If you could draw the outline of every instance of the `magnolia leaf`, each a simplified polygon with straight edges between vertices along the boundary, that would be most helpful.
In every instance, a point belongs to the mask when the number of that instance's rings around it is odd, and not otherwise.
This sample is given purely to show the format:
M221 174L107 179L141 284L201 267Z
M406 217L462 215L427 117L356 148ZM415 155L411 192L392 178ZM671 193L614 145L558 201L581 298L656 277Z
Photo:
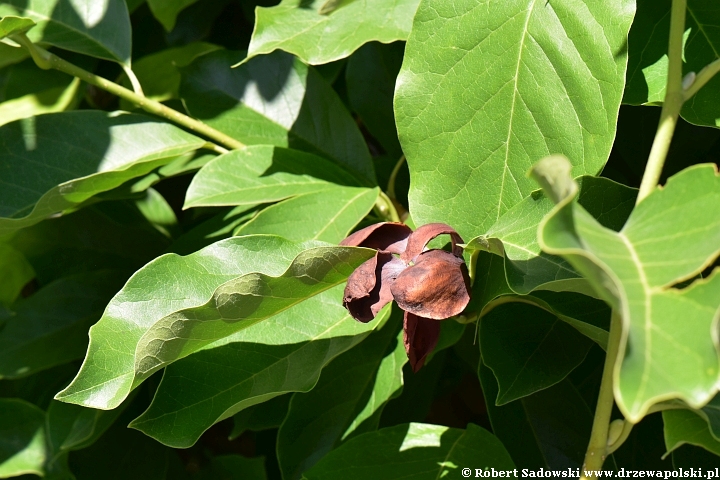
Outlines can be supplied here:
M63 363L82 358L87 346L87 330L101 315L108 302L121 287L128 275L124 272L109 270L85 273L59 279L43 287L29 298L18 303L13 316L6 323L0 334L0 378L5 379L25 376Z
M44 475L44 463L46 458L45 443L45 413L34 405L23 400L12 398L1 398L0 403L0 429L3 433L3 440L0 444L0 478L4 478L27 474Z
M131 48L131 26L127 7L124 0L5 0L0 6L0 17L19 15L29 18L38 25L27 33L30 40L59 47L64 49L123 64L130 66Z
M429 479L459 476L460 469L468 465L480 471L492 468L499 470L512 470L515 466L501 442L489 432L473 424L468 424L467 429L463 430L437 425L410 423L395 426L364 434L350 440L325 456L313 467L302 475L304 480L323 480L327 479L364 480L371 478L378 480L386 480L402 478Z
M720 456L720 440L716 439L710 432L708 425L704 419L692 411L683 409L671 410L662 412L664 424L664 434L666 449L665 457L684 444L695 445L704 448L710 452Z
M412 20L420 0L400 0L390 3L380 0L346 1L310 0L283 0L279 5L271 7L257 7L255 25L248 52L248 58L269 53L277 49L292 53L310 65L325 64L348 56L365 43L375 41L386 43L407 39L412 26Z
M0 142L4 147L0 154L0 168L5 186L0 193L0 219L0 236L36 223L51 215L63 212L87 200L94 195L115 188L128 180L148 173L154 169L167 163L173 156L199 149L206 142L172 125L156 121L144 116L127 114L110 114L98 111L75 111L37 116L0 126ZM37 175L37 168L42 168L43 175Z
M185 257L169 254L157 258L137 272L111 301L99 322L91 328L88 352L80 372L70 385L55 397L60 400L93 408L110 409L120 404L135 387L157 370L214 342L272 316L320 292L343 282L359 264L371 257L374 251L355 248L327 246L319 242L294 243L278 237L261 235L226 239ZM122 341L115 334L123 330Z
M317 385L308 393L294 395L286 417L278 433L278 460L284 479L297 479L321 458L340 444L358 433L375 430L379 419L379 415L388 400L398 394L403 384L402 366L408 361L401 332L398 336L399 317L379 331L372 333L359 345L336 358L323 372Z
M283 421L287 413L292 394L287 394L281 395L264 402L244 409L233 416L233 428L229 436L229 440L234 440L246 431L261 431L271 429L279 428ZM274 320L269 318L268 323ZM313 302L309 298L308 302Z
M615 135L616 121L625 79L627 34L633 17L633 0L611 0L606 2L514 0L496 4L490 1L464 0L459 1L425 0L419 6L405 51L404 63L397 80L395 111L399 136L412 176L409 198L413 220L418 224L441 221L453 225L463 238L472 238L492 226L502 215L538 187L524 174L537 159L557 151L573 158L573 176L598 173L607 160Z
M30 18L20 17L7 15L0 19L0 39L1 39L14 34L26 32L37 24Z
M268 234L275 234L294 241L319 240L331 243L340 243L350 232L369 212L377 200L379 189L343 187L332 187L322 191L300 195L286 200L266 208L236 230L233 235Z
M590 340L551 313L531 306L525 303L513 302L495 308L488 314L484 316L481 322L480 341L483 363L492 370L498 382L498 393L494 403L500 406L547 388L560 382L584 360L592 344Z
M334 161L356 176L363 185L375 186L375 176L372 162L362 134L336 94L316 71L290 55L281 52L256 58L234 69L229 67L243 57L241 52L222 50L203 55L183 70L180 94L191 115L248 145L261 144L295 148L317 154Z
M260 323L225 338L169 366L164 373L162 381L148 410L132 422L131 426L170 446L185 448L193 445L210 426L247 408L289 392L307 392L315 386L321 371L333 358L357 344L383 320L366 325L353 320L341 305L342 286L338 286L309 299ZM188 385L194 385L192 391L188 391Z
M681 399L694 408L703 407L715 394L719 368L718 347L713 339L720 307L720 276L717 272L682 289L674 288L676 284L693 278L716 259L720 249L720 178L712 164L688 168L670 178L664 188L655 190L635 208L619 233L604 227L574 200L574 192L563 199L539 227L539 242L544 251L564 258L589 281L599 295L622 315L623 330L618 361L615 368L615 398L623 414L631 422L638 422L654 403L674 398ZM558 178L553 184L564 183ZM682 325L676 321L683 317Z
M178 14L184 9L198 1L196 0L148 0L147 2L154 17L160 22L167 32L172 31L175 25Z
M35 273L31 265L22 253L13 248L11 245L0 243L0 271L3 272L3 280L0 284L0 305L4 305L8 306L14 302L20 294L24 286L35 277ZM0 331L1 336L3 331Z
M671 0L637 0L637 19L633 24L628 40L629 55L627 83L622 103L636 105L646 104L655 105L663 104L666 91L668 60L667 47L669 37ZM712 32L720 28L720 15L713 0L687 0L685 34L683 40L683 75L700 72L706 65L720 58L720 38ZM681 115L688 121L697 125L720 126L720 102L717 97L720 90L720 77L715 77L699 90L682 108Z
M354 176L335 163L322 157L297 150L265 145L256 145L223 154L208 163L194 176L186 195L184 207L238 205L248 205L260 203L270 203L297 195L321 191L336 185L360 186Z
M26 95L21 97L0 103L0 126L23 118L48 113L61 112L67 110L71 110L80 102L80 97L78 94L81 90L81 81L76 78L71 80L66 87L56 87L43 91Z

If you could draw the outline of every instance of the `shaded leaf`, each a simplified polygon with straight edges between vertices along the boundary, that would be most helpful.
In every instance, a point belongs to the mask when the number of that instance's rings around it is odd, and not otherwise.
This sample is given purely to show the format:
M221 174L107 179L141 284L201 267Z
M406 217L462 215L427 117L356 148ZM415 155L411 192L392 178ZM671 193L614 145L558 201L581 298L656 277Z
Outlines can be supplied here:
M247 430L254 431L261 431L280 427L287 413L292 394L285 394L273 398L264 402L244 409L233 416L233 428L228 438L232 440L238 437Z
M278 433L278 460L285 479L297 479L326 454L343 442L359 433L376 429L380 414L386 402L398 394L403 384L402 366L408 361L401 335L397 334L399 327L399 318L396 314L393 321L380 330L369 335L362 343L338 357L324 369L319 381L311 392L294 395L286 417Z
M472 424L463 430L437 425L411 423L383 429L361 435L347 442L327 455L311 469L303 474L304 479L315 480L344 478L348 480L373 478L378 480L404 478L410 480L431 480L457 474L463 466L470 465L477 469L492 468L511 471L515 466L505 449L497 438L485 430Z
M0 106L0 126L20 119L42 114L72 110L80 101L79 95L81 83L78 79L74 79L65 87L58 87L24 96L4 102Z
M204 55L182 70L181 96L190 114L215 128L249 145L266 144L305 150L333 160L357 176L363 185L375 185L375 175L367 147L357 126L335 93L316 71L289 55L281 52L257 58L231 70L231 65L242 58L242 52L218 51Z
M584 209L573 201L574 191L564 198L541 225L539 233L541 247L547 252L562 256L587 278L599 295L623 315L623 335L616 370L615 397L619 407L630 421L637 422L653 403L677 397L694 407L701 407L715 395L719 365L717 347L711 334L720 304L720 275L716 273L683 289L672 288L675 284L693 278L717 258L720 242L720 178L712 165L700 165L686 169L670 178L663 189L657 189L636 207L619 233L603 227ZM535 175L544 178L543 182L565 183L560 173L545 168L552 162L544 160L535 168ZM682 325L677 323L676 318L684 318Z
M339 286L303 302L258 324L227 337L167 368L152 404L142 415L133 421L132 426L166 444L178 447L187 447L195 443L202 433L215 423L231 416L244 409L289 392L308 391L314 387L321 371L333 358L357 344L380 323L364 324L354 321L340 305L341 286Z
M266 145L257 145L229 152L216 158L207 164L194 176L186 195L184 208L201 206L244 205L273 202L297 195L315 192L337 185L358 186L357 180L348 172L333 162L319 156L296 150Z
M138 385L155 371L216 341L274 315L314 295L345 281L354 268L372 255L372 251L354 248L326 246L318 242L294 243L274 236L250 236L223 240L186 257L168 254L155 259L136 273L110 303L101 319L90 331L90 345L82 368L71 385L57 395L57 399L94 408L113 409ZM119 328L124 332L119 343L116 332ZM105 361L109 353L112 363ZM174 272L171 278L165 272Z
M87 329L100 318L107 303L120 288L127 277L127 273L106 270L65 277L55 281L42 288L29 298L19 303L14 314L0 331L0 378L13 378L26 376L51 367L83 357L87 346Z
M31 404L19 399L11 399L1 398L0 403L0 429L3 433L0 443L0 477L5 478L25 474L36 474L42 476L44 472L43 466L45 459L45 433L44 429L45 415L43 411Z
M202 469L198 475L191 478L196 478L199 480L266 480L265 459L261 457L249 458L239 455L219 455L211 457L209 465Z
M616 119L624 84L626 61L624 49L633 14L633 1L626 0L592 3L577 1L552 3L529 0L515 0L496 5L492 2L428 0L421 2L406 46L404 63L397 81L395 112L400 139L413 179L410 190L410 210L417 224L441 221L452 224L465 239L485 231L506 212L537 188L524 174L537 159L559 151L574 159L573 176L598 173L607 160L615 134Z
M7 244L0 243L0 271L3 272L3 280L0 284L0 305L8 306L14 302L20 294L23 287L35 277L35 272L23 254Z
M32 42L40 42L83 54L130 65L131 47L131 26L127 7L124 0L6 0L0 6L0 17L14 15L29 17L38 25L27 33Z
M3 18L0 18L0 39L7 37L11 35L26 32L36 25L36 24L33 20L29 18L5 15Z
M340 187L332 187L322 191L300 195L286 200L266 208L236 230L233 235L268 234L275 234L294 241L319 240L338 244L371 210L378 196L379 189Z
M206 142L170 124L158 122L144 116L125 114L110 114L98 111L76 111L43 115L22 120L0 127L0 141L5 146L0 155L0 170L5 186L0 192L0 222L0 235L34 224L51 215L71 208L87 200L95 194L115 188L129 179L143 175L168 162L170 157L200 148ZM38 168L42 169L43 175L37 175Z
M684 444L695 445L704 448L710 452L720 456L720 441L711 435L706 421L698 415L691 411L681 409L679 410L670 410L662 412L664 424L664 433L665 443L667 451L665 455L666 456Z
M567 375L583 361L593 343L569 325L548 312L533 307L525 303L514 302L496 307L481 320L480 341L483 361L493 372L499 384L497 399L488 398L489 401L495 401L496 405L502 405L527 396L561 382Z
M163 26L167 32L172 31L175 25L177 16L182 10L198 1L196 0L148 0L148 4L153 15Z
M326 5L329 0L283 0L279 5L272 7L259 7L256 11L255 26L248 53L248 58L269 53L277 49L292 53L311 65L328 63L348 56L363 44L372 41L387 43L408 38L412 25L412 20L420 0L400 0L390 3L381 0L345 1L341 4Z

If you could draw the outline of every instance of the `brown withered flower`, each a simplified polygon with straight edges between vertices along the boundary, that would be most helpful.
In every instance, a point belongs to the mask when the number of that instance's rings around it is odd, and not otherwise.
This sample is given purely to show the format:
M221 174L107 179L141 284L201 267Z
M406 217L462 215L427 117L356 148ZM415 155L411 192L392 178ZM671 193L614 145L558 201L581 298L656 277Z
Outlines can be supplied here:
M413 232L408 226L400 223L385 222L372 225L354 233L340 243L345 246L357 246L377 249L376 255L358 267L348 279L344 294L343 305L357 321L366 322L371 321L385 305L394 299L404 312L404 345L414 372L422 367L427 356L435 347L439 338L440 326L439 321L461 313L470 301L470 282L466 266L462 257L461 238L452 227L439 223L423 225ZM431 239L443 234L449 234L452 242L452 253L436 249L423 251Z

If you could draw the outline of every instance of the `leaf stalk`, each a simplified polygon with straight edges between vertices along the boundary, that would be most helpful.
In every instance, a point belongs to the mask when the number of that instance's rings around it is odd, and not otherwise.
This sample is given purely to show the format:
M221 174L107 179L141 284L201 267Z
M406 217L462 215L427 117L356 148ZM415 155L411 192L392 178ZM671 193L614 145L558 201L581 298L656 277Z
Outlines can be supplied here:
M637 200L638 204L655 189L659 181L677 122L679 114L685 100L686 94L682 85L682 61L683 39L686 11L686 0L673 0L672 4L668 53L668 71L666 93L662 108L659 124L642 180ZM697 77L694 83L698 81Z
M201 122L183 114L156 101L147 98L106 79L85 70L53 54L35 44L24 34L12 35L12 39L28 50L36 64L43 69L55 69L76 77L103 90L107 91L136 105L142 109L148 112L166 119L214 141L229 149L237 149L244 148L245 144Z

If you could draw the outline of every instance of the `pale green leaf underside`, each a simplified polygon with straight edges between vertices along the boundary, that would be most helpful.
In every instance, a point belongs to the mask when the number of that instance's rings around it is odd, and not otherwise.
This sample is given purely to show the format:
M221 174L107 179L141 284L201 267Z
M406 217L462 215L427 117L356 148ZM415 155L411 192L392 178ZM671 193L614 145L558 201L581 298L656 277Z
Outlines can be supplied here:
M214 424L247 408L288 392L306 392L314 387L323 368L335 357L360 342L379 322L364 324L353 320L341 304L343 288L340 284L268 319L220 340L193 354L167 367L150 407L130 425L167 445L183 448L193 445L205 430Z
M670 178L664 188L656 190L636 207L624 227L618 233L604 227L568 196L540 226L540 243L543 250L564 257L589 280L600 296L622 314L624 328L619 361L615 373L615 396L622 411L630 421L638 421L653 403L677 397L695 408L704 405L715 394L719 368L717 347L711 333L717 322L720 303L720 277L717 273L682 290L671 288L677 283L693 277L714 261L720 249L720 180L713 165L699 165L685 170Z
M266 208L249 221L238 228L233 234L238 235L263 234L275 234L294 241L317 240L333 243L340 243L349 233L372 209L378 197L379 189L344 187L330 187L320 191L296 196Z
M5 16L0 19L0 39L4 38L11 35L26 32L36 25L32 19L23 17L11 16Z
M60 400L94 408L109 409L119 405L129 392L155 371L220 339L280 312L318 293L344 281L358 265L369 258L371 251L357 248L324 246L318 242L294 243L279 237L262 235L232 238L218 242L186 257L169 254L157 258L137 272L109 304L102 318L90 331L90 343L84 364L74 381L55 397Z
M187 192L184 207L244 205L274 202L297 195L315 192L336 185L359 186L355 177L333 162L322 157L297 150L267 145L256 145L239 150L235 150L216 158L204 166L193 178Z
M401 478L416 480L431 480L460 477L460 469L468 465L481 470L493 468L497 470L513 470L514 464L501 442L489 432L473 424L468 424L466 431L439 425L411 423L387 428L361 435L345 443L325 456L313 467L302 475L305 480L334 480L340 478L347 480L394 480Z
M399 40L406 40L412 27L412 20L420 0L397 0L390 2L383 0L360 0L339 2L337 8L327 14L322 14L321 10L328 0L315 0L308 2L301 0L283 0L279 5L272 7L259 7L256 11L255 26L248 53L248 58L280 49L293 54L312 65L325 64L348 56L365 43L373 41L388 43Z
M170 124L159 122L144 116L127 114L110 114L98 111L75 111L43 115L20 120L0 127L0 143L3 147L0 153L0 212L0 235L37 223L50 215L62 212L79 204L99 193L110 190L133 178L143 175L169 162L175 156L201 148L205 141Z
M40 42L95 57L130 65L131 49L131 28L129 14L124 0L5 0L0 6L0 17L18 15L32 19L38 25L28 32L28 37L34 42Z
M417 224L441 221L453 225L465 239L486 231L499 217L538 187L525 174L534 162L551 153L564 153L573 159L573 176L597 173L607 160L615 133L616 119L624 84L626 63L625 46L635 4L629 0L614 0L605 2L518 0L500 2L469 0L456 1L424 0L418 9L397 83L395 111L399 135L413 178L410 190L410 211Z

